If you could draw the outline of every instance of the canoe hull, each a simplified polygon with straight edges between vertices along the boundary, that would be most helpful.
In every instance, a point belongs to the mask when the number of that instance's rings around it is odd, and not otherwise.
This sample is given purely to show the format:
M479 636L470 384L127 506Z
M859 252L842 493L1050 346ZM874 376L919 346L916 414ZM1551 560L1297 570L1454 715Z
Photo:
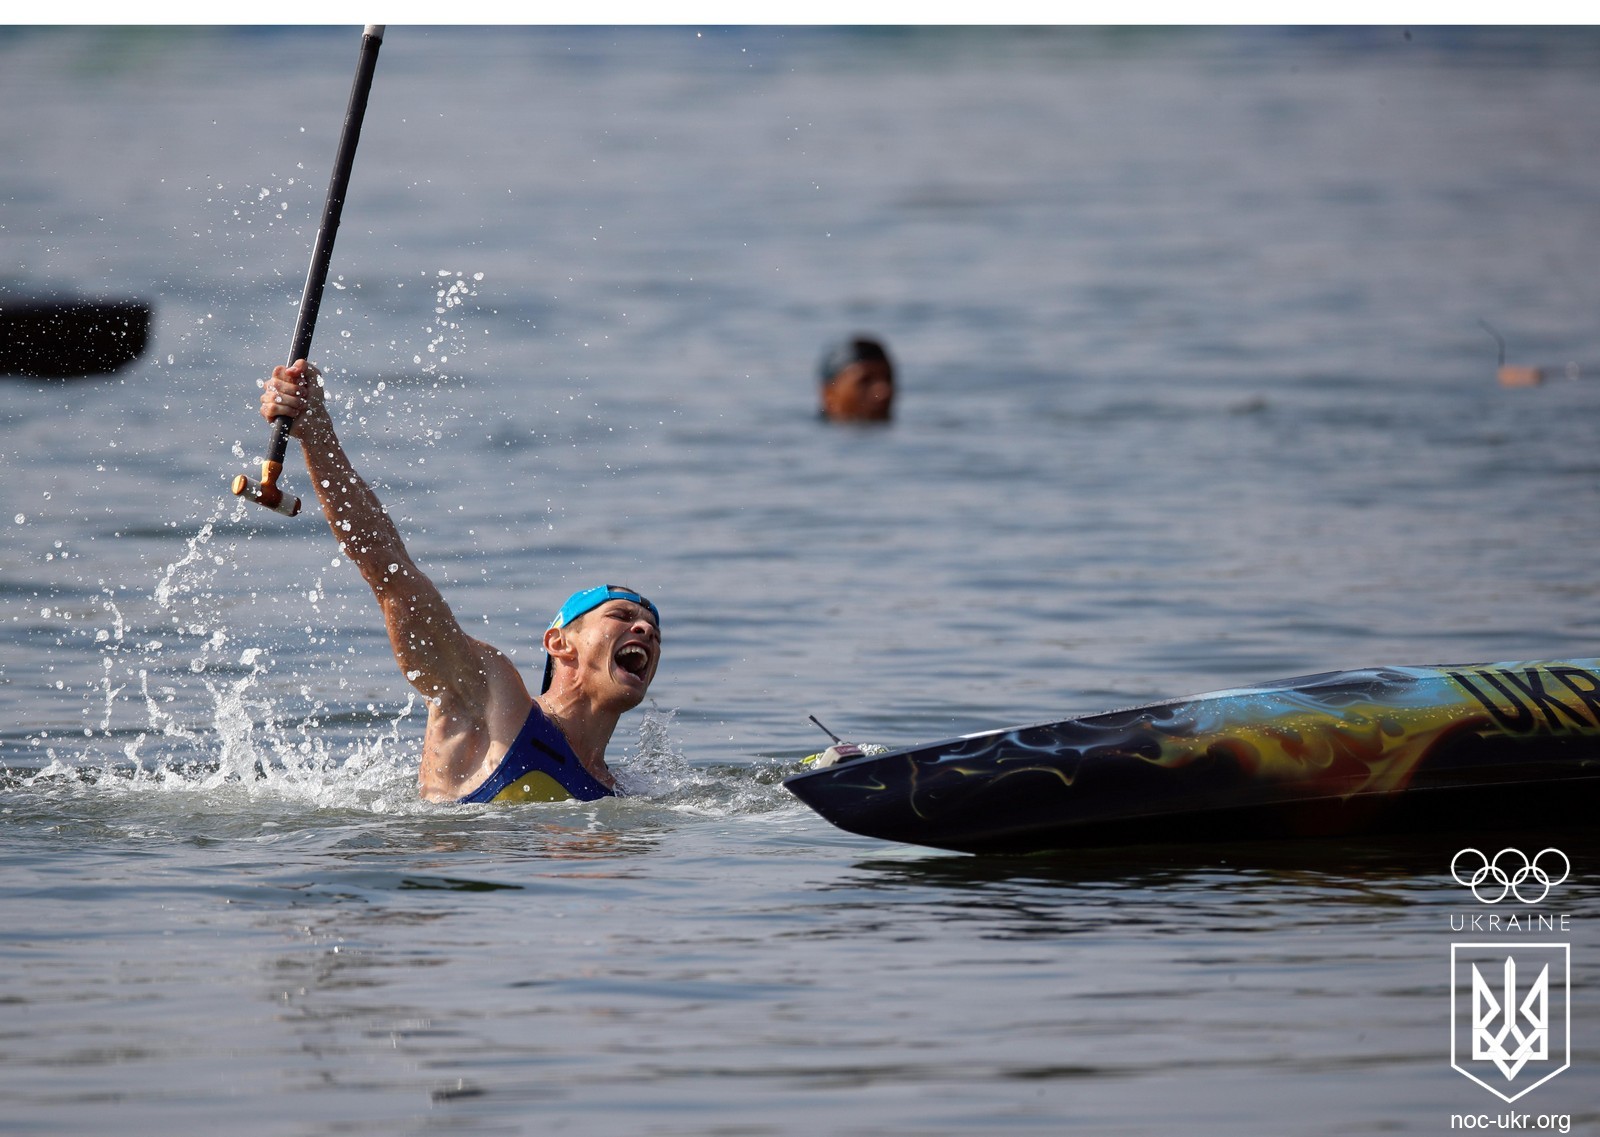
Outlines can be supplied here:
M789 778L784 786L831 822L849 831L883 839L969 852L1025 852L1068 847L1432 830L1566 822L1589 816L1600 801L1600 659L1430 667L1385 667L1326 673L1057 722L988 732L863 758Z

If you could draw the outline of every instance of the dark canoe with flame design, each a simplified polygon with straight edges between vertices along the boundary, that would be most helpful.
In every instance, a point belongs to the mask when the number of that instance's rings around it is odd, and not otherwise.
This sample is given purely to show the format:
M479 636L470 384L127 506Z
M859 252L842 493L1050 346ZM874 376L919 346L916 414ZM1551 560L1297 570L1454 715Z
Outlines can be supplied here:
M1524 827L1590 820L1600 805L1600 659L1429 667L1380 667L1312 675L1052 723L987 732L847 761L788 778L784 786L832 823L848 831L883 839L969 852L1025 852L1069 847L1352 833Z

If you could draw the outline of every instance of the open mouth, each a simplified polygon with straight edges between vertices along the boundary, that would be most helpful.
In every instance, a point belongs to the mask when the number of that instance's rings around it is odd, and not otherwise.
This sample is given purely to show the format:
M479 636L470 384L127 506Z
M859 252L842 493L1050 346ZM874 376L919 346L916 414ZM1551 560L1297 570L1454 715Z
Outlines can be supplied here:
M649 666L649 654L642 646L635 644L624 645L616 654L615 659L619 667L631 674L642 677Z

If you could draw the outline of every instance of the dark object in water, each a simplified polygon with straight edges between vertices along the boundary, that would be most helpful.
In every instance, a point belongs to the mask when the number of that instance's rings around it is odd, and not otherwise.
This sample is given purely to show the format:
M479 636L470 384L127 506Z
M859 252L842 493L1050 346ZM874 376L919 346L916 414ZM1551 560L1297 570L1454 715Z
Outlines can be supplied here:
M1444 667L1378 667L1301 677L1041 725L993 731L840 762L788 778L784 786L837 827L870 837L967 852L1022 853L1074 847L1338 836L1351 833L1486 832L1511 826L1592 826L1600 801L1600 658Z
M140 301L102 301L78 298L50 299L0 300L0 374L49 379L58 379L109 374L136 359L148 344L152 307Z

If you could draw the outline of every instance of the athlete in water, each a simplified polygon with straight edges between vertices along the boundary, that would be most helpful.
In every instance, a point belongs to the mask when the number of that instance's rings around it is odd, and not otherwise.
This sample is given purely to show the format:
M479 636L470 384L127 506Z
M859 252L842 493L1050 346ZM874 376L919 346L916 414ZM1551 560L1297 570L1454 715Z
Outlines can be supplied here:
M547 659L542 693L532 696L516 666L500 650L467 634L432 581L412 561L388 512L349 462L326 408L319 373L304 360L275 368L263 387L260 406L266 420L289 415L323 510L343 554L355 563L377 598L400 671L426 699L429 708L418 790L427 801L455 801L593 799L617 792L604 752L621 715L641 703L656 673L661 647L659 614L653 603L630 589L607 585L581 590L568 599L542 637Z
M829 346L819 364L821 418L834 422L889 422L895 389L893 365L883 345L870 337L856 335Z

